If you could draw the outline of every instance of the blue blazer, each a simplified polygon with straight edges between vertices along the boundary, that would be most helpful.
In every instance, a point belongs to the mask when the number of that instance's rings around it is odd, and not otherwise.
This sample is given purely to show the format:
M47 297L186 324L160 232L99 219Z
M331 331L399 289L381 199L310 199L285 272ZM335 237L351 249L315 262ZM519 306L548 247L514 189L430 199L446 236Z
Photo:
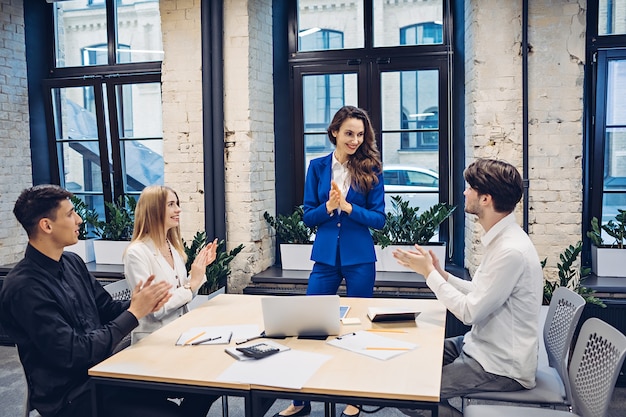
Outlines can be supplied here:
M304 197L304 223L310 227L318 226L311 257L313 261L335 266L338 247L342 265L351 265L375 262L376 258L372 239L369 228L379 229L384 226L385 218L384 188L382 173L378 173L378 183L366 194L358 191L350 186L346 198L353 208L350 215L342 211L338 216L336 209L329 215L326 210L325 204L328 200L331 186L332 172L332 153L326 156L314 159L310 162L306 178Z

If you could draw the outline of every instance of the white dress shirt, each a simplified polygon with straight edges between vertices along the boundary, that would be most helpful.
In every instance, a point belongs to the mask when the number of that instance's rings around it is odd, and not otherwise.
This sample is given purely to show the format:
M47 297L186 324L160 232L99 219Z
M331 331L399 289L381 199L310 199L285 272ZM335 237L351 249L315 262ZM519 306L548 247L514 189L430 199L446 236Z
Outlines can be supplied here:
M174 261L174 268L171 267L167 261L156 247L152 240L131 242L124 254L124 273L130 289L134 289L140 280L144 282L150 275L155 274L154 283L165 281L172 285L172 296L161 309L147 315L139 321L139 325L132 333L131 339L133 343L179 317L186 312L186 306L196 294L189 289L183 287L189 280L184 261L180 254L169 244Z
M542 300L543 286L543 273L537 253L529 237L520 227L511 213L493 226L481 239L485 250L483 258L471 281L464 280L450 274L447 282L436 270L428 275L427 284L440 300L458 319L473 328L465 335L463 351L482 365L487 372L512 378L526 388L534 388L538 350L538 317Z

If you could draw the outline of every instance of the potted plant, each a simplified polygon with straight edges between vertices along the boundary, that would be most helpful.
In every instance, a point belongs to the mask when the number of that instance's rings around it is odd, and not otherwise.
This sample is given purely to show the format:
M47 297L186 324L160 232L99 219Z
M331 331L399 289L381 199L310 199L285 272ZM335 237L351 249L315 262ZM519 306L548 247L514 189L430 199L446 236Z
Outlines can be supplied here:
M399 196L392 196L392 211L387 213L384 228L377 230L372 229L372 236L377 249L377 271L386 271L411 272L407 269L398 264L392 254L396 248L413 249L415 243L433 250L438 258L443 262L446 256L446 247L445 242L431 242L439 227L454 211L456 207L445 203L439 203L420 213L419 207L410 207L409 202L404 200Z
M65 250L79 255L85 263L93 262L95 258L93 243L95 239L92 235L94 229L98 223L98 213L93 209L89 209L87 205L83 200L73 194L70 199L74 206L75 212L82 218L83 222L79 227L78 243L66 247Z
M113 203L105 202L105 209L107 213L107 221L98 221L95 234L101 239L94 241L94 250L96 263L101 264L123 264L122 256L132 237L134 222L134 214L136 205L136 201L133 196L128 195L121 196Z
M314 262L310 260L311 254L313 237L316 231L316 228L311 228L304 224L303 217L303 206L297 206L291 214L287 216L280 214L274 218L267 212L264 213L264 218L267 222L275 231L279 241L280 247L282 269L293 270L311 270Z
M585 299L587 303L598 305L602 307L606 307L604 303L594 295L595 291L583 286L584 280L590 275L590 268L581 265L576 269L574 265L582 250L582 240L575 245L571 245L562 252L559 256L560 262L557 262L558 274L558 279L554 281L544 279L543 298L543 306L549 306L553 292L560 286L564 286L579 294ZM544 269L547 259L544 259L541 263Z
M593 217L591 223L591 230L587 232L587 237L591 238L592 244L591 250L592 260L592 270L598 276L621 277L626 277L626 268L624 268L624 259L626 255L625 247L626 239L626 210L618 209L618 213L615 217L615 223L612 219L606 224L601 225L596 217ZM613 243L609 245L604 243L603 232L614 239Z
M224 292L228 278L231 272L230 265L231 261L242 251L245 245L241 244L229 251L226 251L225 242L223 239L217 243L216 258L206 269L207 282L201 286L198 292L202 297L197 296L192 302L197 305L201 304L216 295ZM208 243L205 231L203 231L196 233L189 245L183 239L183 246L187 257L186 266L188 272L200 249Z

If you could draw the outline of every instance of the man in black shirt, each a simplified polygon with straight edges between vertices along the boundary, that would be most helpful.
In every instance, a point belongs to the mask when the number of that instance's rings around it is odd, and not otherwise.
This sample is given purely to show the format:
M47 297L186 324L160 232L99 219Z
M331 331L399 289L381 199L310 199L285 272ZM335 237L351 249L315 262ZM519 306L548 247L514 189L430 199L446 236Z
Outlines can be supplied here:
M88 271L80 256L64 251L64 247L77 243L79 226L82 222L69 199L71 193L55 185L40 185L24 190L15 204L14 214L26 231L29 239L24 258L6 275L0 295L0 319L6 331L16 343L30 391L30 404L44 417L91 416L92 407L89 386L88 369L111 355L117 344L137 326L140 318L161 308L170 297L170 285L164 282L153 283L154 275L135 287L130 301L115 301ZM161 416L192 415L205 416L213 400L200 397L182 400L185 407L168 400L172 393L123 389L106 395L112 396L110 400L102 401L103 405L99 411L99 416L129 416L140 415Z

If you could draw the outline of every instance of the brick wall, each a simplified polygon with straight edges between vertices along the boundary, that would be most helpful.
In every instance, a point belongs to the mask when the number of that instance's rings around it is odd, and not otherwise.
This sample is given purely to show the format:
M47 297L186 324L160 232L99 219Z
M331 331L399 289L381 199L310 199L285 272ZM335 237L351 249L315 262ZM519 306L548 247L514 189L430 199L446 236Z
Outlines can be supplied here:
M12 212L14 204L21 190L32 185L27 87L24 36L24 24L23 5L21 0L0 0L0 149L2 153L0 168L0 215L2 222L0 229L0 264L14 263L21 258L27 241L26 234L15 218Z
M529 117L529 232L541 259L548 258L547 275L553 275L559 252L581 239L582 181L582 108L585 25L585 10L579 2L566 0L530 2L529 17ZM522 171L522 109L521 4L509 4L504 9L497 0L473 0L466 7L466 144L467 164L477 157L492 157L506 160L515 165ZM472 218L468 218L466 233L466 265L472 273L479 261L481 251L478 228ZM518 209L518 218L521 224L522 216Z
M181 229L184 240L191 240L196 232L204 230L204 192L202 85L200 7L199 2L180 0L160 0L160 8L163 38L164 58L162 69L162 85L164 153L165 184L176 190L181 201L182 214Z
M265 269L273 263L273 245L263 213L275 211L274 164L272 53L272 27L271 0L231 0L225 2L224 63L225 125L227 146L225 155L227 231L230 245L244 244L245 248L234 260L229 290L235 292L243 290L252 275Z

